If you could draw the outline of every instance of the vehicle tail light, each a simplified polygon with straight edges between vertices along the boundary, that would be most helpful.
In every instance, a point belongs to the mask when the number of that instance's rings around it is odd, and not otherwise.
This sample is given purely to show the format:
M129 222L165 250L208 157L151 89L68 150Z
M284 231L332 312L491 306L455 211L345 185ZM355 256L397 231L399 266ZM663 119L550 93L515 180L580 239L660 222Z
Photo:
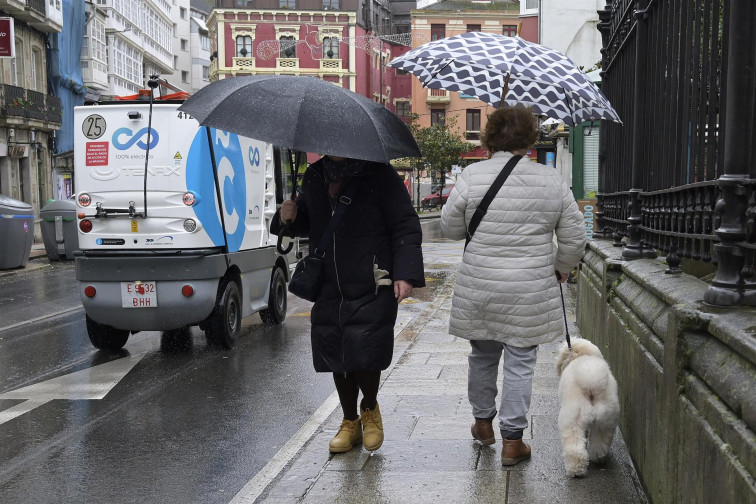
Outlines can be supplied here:
M91 203L91 196L86 193L81 193L78 197L78 201L81 206L84 207L88 207Z
M85 219L80 221L79 225L80 229L83 233L88 233L92 230L93 226L92 222L87 219Z
M95 287L91 286L88 286L84 288L84 293L87 297L92 298L95 296L96 292L96 291Z
M187 284L183 286L181 291L184 296L188 297L192 296L194 291L192 286Z
M194 193L190 192L185 192L182 199L184 204L187 206L192 206L194 205L196 201L196 197Z

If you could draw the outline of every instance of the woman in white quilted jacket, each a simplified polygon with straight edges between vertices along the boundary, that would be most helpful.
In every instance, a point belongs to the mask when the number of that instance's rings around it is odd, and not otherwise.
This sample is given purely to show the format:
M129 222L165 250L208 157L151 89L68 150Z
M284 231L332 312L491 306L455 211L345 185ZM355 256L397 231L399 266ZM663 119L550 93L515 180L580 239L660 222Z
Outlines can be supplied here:
M499 425L503 441L501 459L503 465L513 465L530 457L530 447L522 441L523 430L529 426L526 417L530 406L532 383L538 345L562 337L564 330L559 286L582 258L586 242L584 221L570 189L554 168L533 162L528 157L521 157L492 201L467 246L453 294L450 334L470 340L468 394L475 420L471 428L472 437L484 444L496 443L492 422L497 413L496 404L498 367L503 355ZM459 176L441 215L441 228L446 238L463 239L473 214L499 173L514 156L523 156L538 138L537 122L531 110L521 106L499 108L490 115L481 142L492 154L490 159L469 165Z

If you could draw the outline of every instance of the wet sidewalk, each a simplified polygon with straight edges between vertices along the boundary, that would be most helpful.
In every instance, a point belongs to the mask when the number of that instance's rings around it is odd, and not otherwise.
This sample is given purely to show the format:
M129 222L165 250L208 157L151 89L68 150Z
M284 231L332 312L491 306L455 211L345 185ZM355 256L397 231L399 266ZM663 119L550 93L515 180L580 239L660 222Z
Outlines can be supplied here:
M449 335L448 328L452 291L464 243L440 241L423 245L427 276L441 284L430 307L419 312L413 312L411 303L400 307L393 364L382 376L383 381L378 397L384 423L385 439L383 446L372 454L359 447L345 454L329 455L328 444L341 422L341 411L334 393L271 462L242 489L232 502L284 504L305 503L455 503L647 503L620 432L616 434L609 458L604 465L590 465L587 477L580 479L567 478L564 470L557 427L558 403L557 391L558 379L553 367L560 341L540 346L538 355L529 422L524 438L532 448L532 459L504 469L500 463L501 440L496 428L497 445L483 446L473 441L470 434L471 408L466 395L469 342ZM574 285L566 285L565 292L571 336L576 339Z

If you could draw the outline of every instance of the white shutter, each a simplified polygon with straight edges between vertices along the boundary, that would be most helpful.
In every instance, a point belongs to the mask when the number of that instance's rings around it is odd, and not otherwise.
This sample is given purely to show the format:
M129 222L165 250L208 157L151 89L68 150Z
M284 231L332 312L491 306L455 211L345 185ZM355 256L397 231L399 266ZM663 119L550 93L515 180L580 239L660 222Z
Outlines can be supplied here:
M583 148L584 152L583 171L583 177L584 193L586 198L593 198L598 190L598 168L599 146L599 137L600 129L594 126L591 131L591 127L584 127ZM590 135L587 134L590 130Z

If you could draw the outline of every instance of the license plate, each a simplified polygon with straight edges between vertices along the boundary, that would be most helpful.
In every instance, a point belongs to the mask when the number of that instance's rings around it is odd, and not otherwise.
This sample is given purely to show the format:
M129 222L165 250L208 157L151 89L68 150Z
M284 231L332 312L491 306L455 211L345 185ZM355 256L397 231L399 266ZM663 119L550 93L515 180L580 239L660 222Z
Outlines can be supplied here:
M127 308L142 308L157 307L156 282L152 281L138 282L121 282L122 307Z

